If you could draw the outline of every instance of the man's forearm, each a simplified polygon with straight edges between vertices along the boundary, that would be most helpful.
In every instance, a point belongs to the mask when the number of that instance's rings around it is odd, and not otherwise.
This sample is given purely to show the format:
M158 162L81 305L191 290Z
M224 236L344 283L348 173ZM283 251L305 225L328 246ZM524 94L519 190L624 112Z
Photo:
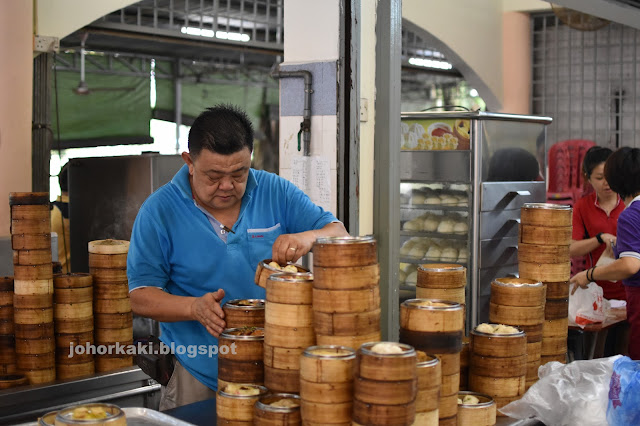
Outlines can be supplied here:
M196 298L192 297L178 296L167 293L159 288L151 287L144 287L131 291L130 295L132 311L137 315L148 317L161 322L168 322L187 321L194 320L191 311L191 305Z

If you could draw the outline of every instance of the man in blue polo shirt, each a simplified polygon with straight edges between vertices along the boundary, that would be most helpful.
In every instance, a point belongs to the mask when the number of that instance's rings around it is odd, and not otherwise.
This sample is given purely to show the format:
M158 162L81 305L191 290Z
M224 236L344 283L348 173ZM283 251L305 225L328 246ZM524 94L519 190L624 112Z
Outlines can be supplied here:
M132 308L134 313L161 321L161 340L174 348L176 361L173 374L162 394L160 409L167 409L213 397L217 388L217 356L208 348L217 348L217 338L225 327L222 299L265 298L264 290L254 284L255 269L261 260L271 258L281 264L298 259L309 252L317 237L348 236L343 225L330 213L311 202L309 198L289 181L267 172L251 169L251 155L253 147L253 129L245 113L233 107L222 105L207 109L195 120L188 137L189 153L182 153L185 164L170 182L153 193L140 208L133 227L127 265Z

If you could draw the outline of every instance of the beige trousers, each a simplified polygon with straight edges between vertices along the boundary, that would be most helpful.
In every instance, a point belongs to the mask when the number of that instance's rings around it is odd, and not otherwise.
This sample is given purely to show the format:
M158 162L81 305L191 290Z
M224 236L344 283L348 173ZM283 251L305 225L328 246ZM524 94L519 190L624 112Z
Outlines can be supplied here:
M211 398L215 398L216 392L204 385L189 373L176 359L173 373L166 387L164 385L161 389L161 397L159 407L160 411L166 410Z

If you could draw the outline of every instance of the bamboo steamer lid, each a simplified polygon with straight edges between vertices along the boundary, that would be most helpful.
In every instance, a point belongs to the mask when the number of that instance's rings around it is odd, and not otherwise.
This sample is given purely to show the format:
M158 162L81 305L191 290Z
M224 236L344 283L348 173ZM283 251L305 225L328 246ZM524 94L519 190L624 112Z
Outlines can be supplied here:
M489 318L492 323L503 324L530 325L534 325L542 323L544 320L544 305L536 306L515 306L499 305L492 302L490 304Z
M435 288L424 288L416 287L416 298L421 299L434 299L445 300L458 303L465 306L466 298L466 290L464 287L456 288L449 288L445 289Z
M535 263L560 263L565 262L570 259L569 252L569 245L548 245L536 244L518 243L518 260Z
M535 226L527 225L520 225L520 237L519 242L522 243L538 245L567 246L571 244L572 226L558 227Z
M300 359L301 355L304 350L303 348L287 348L271 346L265 343L263 346L263 355L264 365L270 367L284 369L300 369Z
M388 342L369 342L360 346L357 352L357 360L354 374L358 377L374 380L385 381L397 381L412 380L416 378L417 358L416 352L414 348L408 345L402 343ZM371 349L380 344L391 345L398 348L403 352L399 353L386 354L375 352Z
M56 375L59 380L76 378L88 376L95 374L95 364L94 360L83 363L71 364L56 364Z
M527 354L527 341L525 333L520 330L514 334L491 334L478 331L475 329L471 331L471 354L484 357L505 358L521 356Z
M28 265L51 264L52 260L52 256L51 249L27 249L23 250L13 250L13 265Z
M53 305L53 294L37 294L33 295L14 295L13 304L14 308L29 308L33 309L38 308L51 308Z
M225 314L225 321L228 328L234 328L246 326L260 327L264 328L265 318L265 299L234 299L225 303L222 308Z
M312 291L314 278L311 273L274 273L269 276L266 283L266 299L267 303L289 304L292 305L312 305Z
M133 365L133 356L115 357L108 357L97 355L95 358L95 373L107 372L117 370L123 368L129 367Z
M545 320L543 327L543 338L552 337L567 337L568 333L568 317L563 318L551 320Z
M458 397L461 399L469 395L474 396L481 401L477 404L458 404L457 423L461 426L491 426L496 424L496 415L497 411L495 402L490 396L473 392L459 392Z
M281 265L279 269L269 264L274 260L270 259L265 259L258 264L254 280L256 284L261 287L266 289L266 285L268 278L273 274L280 273L284 272ZM302 266L297 264L287 264L292 265L296 268L299 273L309 273L310 271Z
M29 384L28 378L23 375L14 374L10 375L0 375L0 389L6 389L25 385Z
M127 298L117 299L98 299L94 300L93 304L94 312L102 314L126 313L131 312L131 307L130 300L127 296Z
M258 360L262 363L263 356L264 328L252 327L241 327L239 328L228 328L223 331L218 340L219 348L224 346L231 347L235 343L235 353L230 352L224 353L219 351L219 360L226 359L237 361L254 361Z
M92 276L87 273L70 273L57 275L53 278L53 284L56 289L83 288L91 287L93 282Z
M265 338L264 343L271 346L289 348L304 348L315 345L316 341L316 336L312 327L306 327L284 326L276 325L265 322Z
M539 281L526 278L517 278L510 277L506 278L496 278L491 284L491 302L498 305L535 307L544 305L546 298L546 287Z
M123 312L125 313L102 314L95 314L92 322L95 328L112 329L123 328L132 326L133 316L132 312Z
M55 324L55 333L77 333L84 332L93 331L94 327L94 317L91 315L83 318L71 319L56 319Z
M305 425L346 425L350 425L352 416L353 402L333 403L323 403L308 401L301 399L301 417Z
M442 263L428 264L420 265L417 270L417 287L428 288L450 289L455 288L461 288L465 287L467 283L466 270L464 266L458 264Z
M93 286L88 287L70 288L56 288L53 296L53 300L57 303L64 304L68 304L89 302L93 302Z
M53 320L49 322L32 324L15 324L14 331L16 338L31 339L36 339L45 337L49 337L54 335L54 325Z
M265 323L282 326L295 327L313 327L313 311L311 305L298 305L277 303L271 302L267 300L265 307Z
M54 352L55 350L55 339L51 337L45 337L38 339L16 339L15 344L15 348L17 356L24 354L31 355Z
M486 357L472 353L469 371L475 374L491 377L508 377L525 376L527 371L527 354L518 356L496 358L498 357Z
M281 369L265 366L264 367L264 382L266 387L273 392L299 393L300 389L300 384L299 369Z
M93 331L85 331L87 332L67 333L56 333L55 338L55 344L57 348L69 348L71 344L78 345L86 345L86 343L93 344L94 338Z
M400 326L405 329L414 331L433 332L461 331L464 327L464 311L462 307L459 303L434 299L410 299L403 302L400 307Z
M101 282L99 281L94 283L93 288L93 295L94 299L124 299L129 297L129 287L127 281L121 282Z
M380 381L362 378L363 377L355 377L354 384L354 398L364 403L382 405L394 405L407 404L415 401L417 390L417 379L398 381Z
M362 236L358 237L336 237L318 238L313 245L313 257L314 267L351 267L373 265L377 263L377 246L376 241L373 236Z
M55 367L51 368L40 369L28 370L21 370L21 373L25 375L28 379L30 384L40 384L49 383L55 381L56 377L56 372Z
M86 318L91 316L93 312L93 302L89 301L90 302L72 303L66 304L60 303L56 303L53 308L54 312L54 316L55 320L80 319Z
M35 265L14 265L14 280L17 281L52 280L53 275L53 271L51 263Z
M521 276L544 282L548 282L569 281L571 266L569 261L561 263L546 264L523 262L519 262L519 274Z
M569 298L565 299L547 299L545 306L545 320L554 320L568 318L568 312Z
M44 279L42 280L18 280L14 281L14 295L49 295L54 293L53 279Z
M278 393L261 396L254 406L254 424L260 426L274 426L279 425L296 426L301 425L300 395L287 393ZM270 405L274 403L278 404L281 400L289 400L293 405L288 407L275 406Z
M89 269L100 269L104 268L109 269L127 269L127 253L117 254L107 254L89 253L88 259Z
M51 249L51 235L49 231L38 234L25 234L27 233L20 234L14 233L11 235L12 249L16 250L31 249Z
M326 335L333 335L344 336L366 334L378 330L380 326L381 310L376 309L371 311L350 313L330 313L313 311L313 325L317 334Z
M50 212L49 205L43 204L38 205L15 205L11 206L11 219L31 219L50 220Z
M542 355L541 358L541 365L543 365L549 362L555 361L564 364L566 364L566 351L565 353L561 353L553 355Z
M16 365L20 371L31 370L39 370L44 369L55 368L55 354L52 350L51 352L40 353L36 354L23 354L16 358Z
M124 254L128 253L130 242L124 240L106 239L104 240L96 240L88 242L88 252L91 254L102 254L113 255Z
M312 382L300 378L300 395L303 400L311 402L315 402L327 404L334 403L341 403L352 402L354 391L354 384L353 380L349 381L337 382L332 383Z
M543 283L547 286L547 300L565 299L569 299L570 286L569 281L561 281L559 282L547 282Z
M350 336L336 336L316 335L316 340L318 345L331 345L344 346L354 348L358 348L363 344L369 342L380 341L381 335L379 328L377 330L371 331L366 334Z
M120 342L129 341L133 339L133 327L127 327L125 328L115 329L111 329L95 328L94 332L95 336L95 341L98 343L103 343Z
M126 269L109 269L105 268L99 269L90 268L90 272L93 278L93 283L95 284L105 282L109 283L114 282L120 283L127 282L127 273Z
M372 288L361 290L326 290L313 288L313 310L318 312L335 313L344 313L365 312L375 310L380 308L380 296L379 287L372 287Z
M11 234L41 234L46 233L51 231L51 226L49 218L29 219L17 219L11 218Z
M370 265L346 267L326 267L314 266L314 288L329 290L363 290L378 286L380 278L380 268L378 263Z
M565 227L572 226L572 210L571 206L567 205L544 203L525 203L521 208L521 223L526 224L551 227Z
M9 206L24 205L46 205L48 208L49 202L49 192L9 192Z
M379 426L398 425L412 425L415 418L415 402L398 405L389 405L367 404L354 398L353 407L353 421L358 424L363 425Z
M486 376L477 375L470 371L469 374L469 384L471 388L479 392L487 394L491 396L517 396L525 394L525 383L526 379L524 374L520 376L499 378Z
M14 309L14 320L15 324L30 324L49 323L53 321L53 308L40 308L36 309Z
M61 409L56 415L55 420L55 426L72 426L82 424L89 426L95 425L112 426L126 426L127 424L125 413L118 407L112 404L100 403L85 403ZM81 407L84 407L90 410L99 408L110 415L106 419L92 420L73 420L73 411Z
M308 382L323 383L330 383L351 382L353 377L353 370L356 357L355 351L351 348L342 346L328 345L326 346L313 346L306 348L299 359L300 377Z

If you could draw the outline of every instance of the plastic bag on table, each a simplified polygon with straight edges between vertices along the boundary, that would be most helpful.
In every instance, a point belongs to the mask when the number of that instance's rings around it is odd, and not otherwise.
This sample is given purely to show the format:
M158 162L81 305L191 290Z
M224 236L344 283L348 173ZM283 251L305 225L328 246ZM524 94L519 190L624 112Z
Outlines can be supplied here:
M591 282L586 288L578 288L574 294L570 294L569 301L569 325L577 325L583 328L588 324L604 322L605 314L603 307L603 289L595 283Z
M606 419L609 390L609 383L612 375L614 362L622 356L618 355L613 357L581 361L575 361L567 365L554 361L548 363L540 367L538 373L540 380L531 386L521 399L510 403L500 410L503 414L518 419L534 418L548 426L599 426L606 425Z
M640 425L640 362L631 360L630 358L625 356L617 360L614 364L610 384L609 398L606 418L610 426Z

